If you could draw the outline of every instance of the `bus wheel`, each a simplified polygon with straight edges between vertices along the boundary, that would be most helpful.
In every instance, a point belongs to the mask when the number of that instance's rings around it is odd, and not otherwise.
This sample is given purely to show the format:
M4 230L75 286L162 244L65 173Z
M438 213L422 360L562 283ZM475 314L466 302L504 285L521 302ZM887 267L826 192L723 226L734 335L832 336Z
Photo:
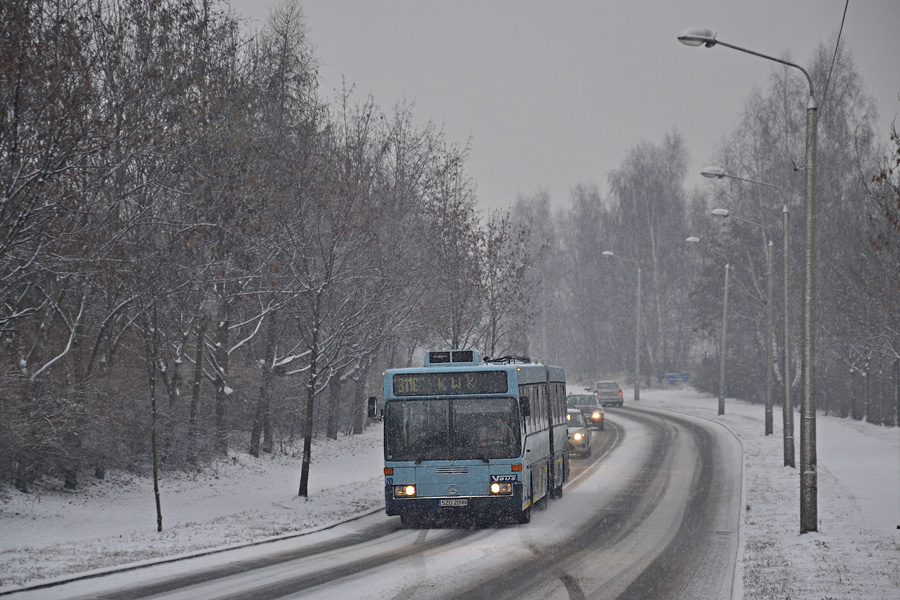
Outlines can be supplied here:
M526 524L530 522L531 518L531 507L523 510L516 515L516 519L517 523L522 524Z

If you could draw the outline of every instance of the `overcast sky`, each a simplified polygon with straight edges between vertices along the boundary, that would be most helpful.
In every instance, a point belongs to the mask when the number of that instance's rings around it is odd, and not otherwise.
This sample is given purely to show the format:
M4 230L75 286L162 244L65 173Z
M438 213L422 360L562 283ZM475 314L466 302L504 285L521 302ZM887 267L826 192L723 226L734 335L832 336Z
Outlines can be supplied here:
M508 207L518 196L547 188L556 206L567 205L571 189L579 183L600 185L605 195L608 171L618 168L628 151L642 140L658 144L667 132L678 130L691 153L691 186L705 184L697 174L707 164L726 131L734 127L745 97L755 87L765 87L775 63L719 46L711 49L686 47L675 39L688 26L715 29L722 41L808 65L817 44L828 41L840 28L845 0L637 0L616 2L593 0L554 2L526 0L302 0L312 43L321 62L321 92L333 98L343 79L355 86L359 101L371 94L386 112L405 99L414 105L414 117L420 124L430 120L443 127L449 143L463 145L471 138L471 157L466 169L476 182L482 208ZM841 41L851 50L867 90L879 103L879 135L886 143L891 123L900 111L900 0L853 0L849 5ZM269 12L281 0L229 0L235 11L262 26Z

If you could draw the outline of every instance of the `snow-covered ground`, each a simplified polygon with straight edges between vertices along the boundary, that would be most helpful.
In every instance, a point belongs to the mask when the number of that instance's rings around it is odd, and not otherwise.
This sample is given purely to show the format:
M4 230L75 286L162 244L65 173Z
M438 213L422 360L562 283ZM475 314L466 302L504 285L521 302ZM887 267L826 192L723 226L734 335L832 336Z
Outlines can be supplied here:
M130 476L112 475L75 493L39 488L26 495L5 487L0 493L0 593L45 581L142 562L314 531L383 508L381 430L373 425L363 436L314 442L309 500L296 497L299 481L299 458L254 458L240 453L196 474L162 477L161 490L164 532L158 534L151 481ZM799 535L799 476L797 470L784 467L780 407L776 407L775 436L763 436L763 407L728 399L725 416L717 417L717 399L689 390L642 390L641 404L686 412L721 422L739 437L744 449L744 507L735 598L817 600L836 598L897 599L900 593L900 430L818 415L818 532ZM615 409L608 410L610 420L615 419Z

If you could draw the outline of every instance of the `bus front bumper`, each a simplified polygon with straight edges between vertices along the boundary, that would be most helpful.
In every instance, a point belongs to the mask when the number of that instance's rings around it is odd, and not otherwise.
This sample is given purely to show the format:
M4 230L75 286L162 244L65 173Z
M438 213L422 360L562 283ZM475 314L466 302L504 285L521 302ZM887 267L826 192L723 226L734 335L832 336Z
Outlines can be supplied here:
M412 497L398 498L393 496L393 486L385 486L385 496L386 514L390 516L403 515L417 515L425 517L442 518L451 518L455 516L468 515L474 513L492 515L506 515L518 513L523 510L522 487L521 482L516 482L513 486L512 494L489 496L436 497Z

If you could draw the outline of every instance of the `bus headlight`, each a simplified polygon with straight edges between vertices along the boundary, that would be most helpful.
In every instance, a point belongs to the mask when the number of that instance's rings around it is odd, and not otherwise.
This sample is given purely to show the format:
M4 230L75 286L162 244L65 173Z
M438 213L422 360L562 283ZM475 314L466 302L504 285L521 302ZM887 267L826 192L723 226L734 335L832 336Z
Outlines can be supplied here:
M512 494L512 483L496 482L492 482L490 486L490 493L493 495L507 495Z
M400 485L398 486L394 486L394 497L412 497L416 496L416 485Z

